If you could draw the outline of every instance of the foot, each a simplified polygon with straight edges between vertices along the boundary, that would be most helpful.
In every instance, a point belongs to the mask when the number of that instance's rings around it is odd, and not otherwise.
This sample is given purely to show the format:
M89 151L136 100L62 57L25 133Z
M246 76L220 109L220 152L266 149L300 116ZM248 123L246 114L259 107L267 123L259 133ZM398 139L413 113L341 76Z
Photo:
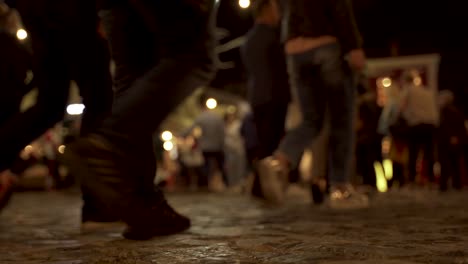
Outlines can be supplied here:
M91 205L90 202L85 202L82 209L81 230L82 234L98 232L104 230L113 229L122 225L123 223L120 218L109 210L100 210L95 206Z
M190 220L174 211L166 202L162 193L147 187L143 188L138 178L134 177L135 168L130 167L133 163L129 161L128 154L118 149L101 136L95 135L78 140L65 151L65 159L72 172L76 173L87 193L95 200L100 202L100 208L105 208L120 219L128 225L123 235L128 239L141 240L149 239L155 236L174 234L185 230L190 227Z
M190 228L191 224L190 219L176 212L166 201L163 201L158 204L153 205L149 207L140 209L133 214L127 221L128 226L123 233L123 235L126 239L135 240L147 240L157 236L166 236L185 231Z
M16 176L8 170L5 171L1 172L0 173L0 210L4 208L8 203L11 197L13 192L14 184L16 181Z
M271 157L269 157L260 161L258 165L258 170L262 192L265 199L270 202L277 204L283 203L285 198L286 193L286 189L288 185L288 170L277 160Z
M341 186L331 186L331 189L329 201L329 207L333 209L345 210L350 209L363 209L369 207L369 199L367 195L358 192L349 184Z
M311 189L312 199L315 205L316 204L322 204L324 200L324 193L321 189L319 185L315 183L314 182L311 186Z

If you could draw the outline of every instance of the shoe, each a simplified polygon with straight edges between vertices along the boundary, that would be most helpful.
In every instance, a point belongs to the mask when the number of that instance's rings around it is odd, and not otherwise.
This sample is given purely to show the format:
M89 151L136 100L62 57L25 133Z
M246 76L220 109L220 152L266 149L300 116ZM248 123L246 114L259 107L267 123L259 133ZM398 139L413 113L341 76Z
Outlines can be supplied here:
M311 191L313 203L318 205L323 203L324 201L324 194L321 189L319 185L315 183L314 182L311 186Z
M6 207L13 193L14 185L16 181L16 176L13 174L8 170L1 172L0 173L0 210L1 210L5 207Z
M157 236L166 236L182 232L190 228L191 224L190 219L178 213L164 200L157 205L153 205L149 207L140 209L139 212L136 212L126 219L127 227L123 233L123 235L126 239L135 240L147 240Z
M146 240L156 236L168 235L184 231L190 227L190 220L186 217L179 214L167 204L162 193L156 190L151 186L144 189L133 174L137 169L130 167L133 163L128 160L132 158L116 148L100 135L90 135L71 144L64 153L65 162L73 172L77 174L87 194L93 197L94 201L99 201L99 208L107 208L105 212L110 212L128 225L123 234L124 238L135 240ZM90 222L88 216L83 216L83 221Z
M350 184L343 186L339 187L335 186L331 186L331 189L329 201L329 207L333 209L343 210L352 209L350 210L357 209L363 209L369 207L369 199L367 195L357 192Z
M123 223L120 218L109 210L100 210L95 206L91 205L91 203L85 201L82 209L81 222L81 233L83 234L99 232L105 231L109 229L114 229L118 227L122 226Z
M268 201L276 204L280 204L284 202L286 194L286 189L288 185L288 173L287 169L283 168L279 162L272 157L268 157L260 161L258 165L258 170L261 188L264 198Z

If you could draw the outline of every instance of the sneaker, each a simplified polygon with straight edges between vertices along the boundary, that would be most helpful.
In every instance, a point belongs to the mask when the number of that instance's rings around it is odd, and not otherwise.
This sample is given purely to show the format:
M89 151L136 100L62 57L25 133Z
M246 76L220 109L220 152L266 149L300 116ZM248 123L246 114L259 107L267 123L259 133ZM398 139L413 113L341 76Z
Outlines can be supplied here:
M332 186L331 189L329 201L329 207L333 209L345 210L348 209L361 209L369 207L369 199L367 195L357 192L351 185L347 185L342 188Z
M286 189L288 185L288 173L287 169L282 166L277 160L271 157L269 157L260 161L258 165L258 170L260 182L261 187L264 198L268 201L276 204L280 204L285 201Z
M0 173L0 210L2 210L8 203L13 193L14 185L16 181L16 176L8 170L7 170Z
M123 235L126 239L135 240L147 240L157 236L166 236L182 232L190 228L191 224L190 219L178 213L164 200L160 203L147 208L143 208L131 215L126 219L127 227L123 233Z

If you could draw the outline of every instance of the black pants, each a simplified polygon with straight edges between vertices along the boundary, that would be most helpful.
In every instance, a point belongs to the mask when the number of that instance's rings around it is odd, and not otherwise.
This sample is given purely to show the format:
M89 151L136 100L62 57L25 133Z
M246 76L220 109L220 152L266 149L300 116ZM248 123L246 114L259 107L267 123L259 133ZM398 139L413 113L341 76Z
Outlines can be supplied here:
M381 162L382 160L381 137L376 137L361 143L357 144L356 155L356 163L358 172L363 178L363 184L373 186L371 187L376 187L376 178L374 166L374 162Z
M152 135L171 112L188 96L197 88L208 84L214 74L213 64L215 43L214 34L214 1L209 0L196 2L181 0L161 1L134 0L120 2L108 10L103 10L100 14L111 49L111 54L116 66L114 82L115 94L111 115L104 121L98 132L117 148L123 151L126 157L126 168L132 168L129 176L124 180L132 191L139 193L154 192L153 182L156 169L155 155L152 146ZM116 193L122 199L128 199L128 194ZM95 195L101 195L97 186L94 190Z
M285 132L285 124L288 107L288 103L276 103L272 102L267 104L253 107L254 121L256 126L259 142L259 146L256 153L256 159L262 159L272 155L277 148ZM257 196L262 196L261 192L260 181L257 173L255 173L252 193Z
M201 182L207 182L208 183L211 178L216 171L216 169L220 171L225 185L227 186L229 185L229 181L224 167L225 161L225 157L224 152L220 151L212 152L208 152L204 151L203 153L204 161L205 161L204 168L204 177L206 177L206 181L204 178Z
M460 145L453 145L445 140L439 142L438 147L439 157L441 168L440 189L444 191L448 189L448 181L451 177L453 188L458 189L462 189L462 177L461 164L464 158L463 147Z
M253 107L254 119L258 135L259 143L258 156L259 160L269 156L277 149L280 142L285 132L285 121L288 109L288 103L270 103L262 105Z
M424 160L423 164L426 166L425 170L427 174L429 181L434 182L434 173L433 169L434 163L434 143L435 127L432 125L425 125L420 125L409 127L408 132L408 138L409 158L408 162L409 170L409 181L414 183L416 176L417 172L416 165L419 152L422 148L423 152Z
M83 130L87 131L98 123L110 110L112 97L111 80L109 70L109 57L106 44L97 33L97 18L95 12L95 5L90 1L18 0L18 9L21 14L29 36L32 40L33 53L33 68L35 81L38 89L38 95L36 104L24 113L17 113L0 127L0 145L2 149L0 160L0 171L10 167L21 150L28 144L40 136L48 129L63 119L68 99L71 80L75 80L80 88L80 92L86 107L83 119Z

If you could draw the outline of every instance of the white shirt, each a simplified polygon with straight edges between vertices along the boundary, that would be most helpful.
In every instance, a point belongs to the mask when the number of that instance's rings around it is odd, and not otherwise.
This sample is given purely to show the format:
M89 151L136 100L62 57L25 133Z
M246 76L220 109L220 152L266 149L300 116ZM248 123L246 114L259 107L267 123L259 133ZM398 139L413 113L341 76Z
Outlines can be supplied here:
M428 124L438 126L439 124L440 114L438 110L436 93L426 87L422 86L409 85L403 88L403 95L402 116L407 122L409 126L414 126L422 124Z

